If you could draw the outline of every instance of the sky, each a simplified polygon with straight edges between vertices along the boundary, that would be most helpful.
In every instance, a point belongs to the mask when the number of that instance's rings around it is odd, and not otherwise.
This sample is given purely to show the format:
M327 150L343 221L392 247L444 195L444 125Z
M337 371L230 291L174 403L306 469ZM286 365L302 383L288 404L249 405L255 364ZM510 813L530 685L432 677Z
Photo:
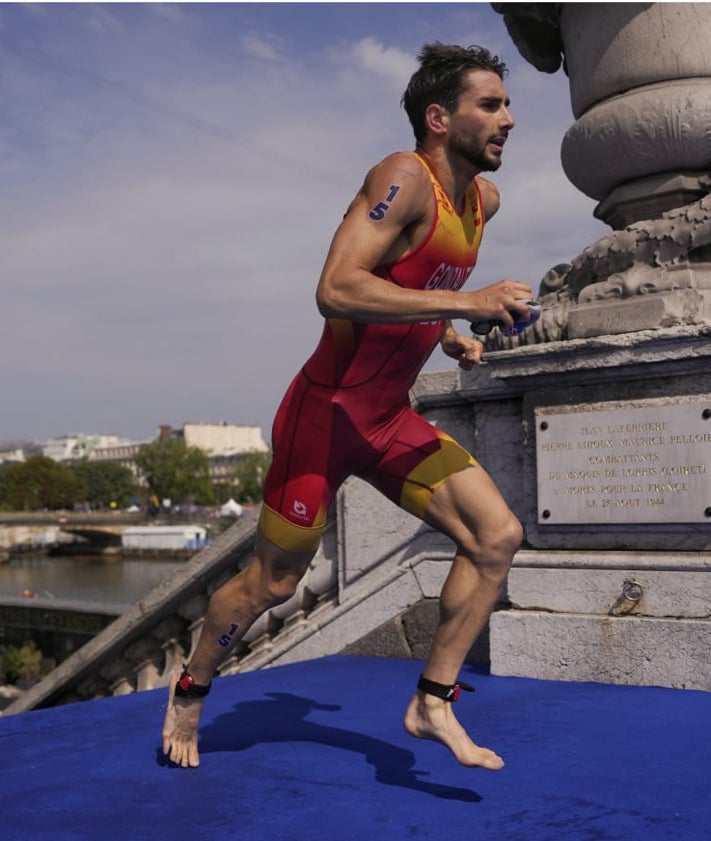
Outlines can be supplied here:
M486 229L478 264L466 287L472 290L506 277L530 282L535 289L550 266L569 261L608 229L593 217L595 203L568 183L560 165L560 142L573 121L566 75L541 73L521 59L499 15L486 3L203 3L0 4L0 440L44 440L67 433L113 434L136 441L152 440L159 425L193 422L259 425L268 437L272 417L289 382L316 345L322 326L313 295L332 235L368 169L392 151L413 148L412 131L399 101L424 42L485 45L508 64L507 88L515 121L499 171L490 175L502 194L502 208ZM426 370L446 370L455 364L436 350Z

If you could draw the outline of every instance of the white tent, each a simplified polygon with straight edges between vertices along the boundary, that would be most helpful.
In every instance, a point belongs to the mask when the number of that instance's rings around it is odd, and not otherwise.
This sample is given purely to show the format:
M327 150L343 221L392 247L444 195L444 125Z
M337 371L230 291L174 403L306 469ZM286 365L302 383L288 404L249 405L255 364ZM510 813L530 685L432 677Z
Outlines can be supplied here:
M233 499L231 498L221 507L220 512L221 516L239 518L243 513L243 507Z

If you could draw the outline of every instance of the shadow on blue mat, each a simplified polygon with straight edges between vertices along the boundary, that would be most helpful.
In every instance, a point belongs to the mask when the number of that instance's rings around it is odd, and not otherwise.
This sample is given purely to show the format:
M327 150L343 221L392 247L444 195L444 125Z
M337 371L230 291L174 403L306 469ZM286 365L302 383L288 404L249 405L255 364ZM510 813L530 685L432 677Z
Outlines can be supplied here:
M262 743L283 743L294 742L322 744L363 755L367 763L375 767L375 781L382 784L410 789L444 799L466 802L480 802L482 797L473 790L432 783L419 779L430 772L415 770L415 754L408 750L362 733L305 720L312 711L338 712L342 708L338 705L327 705L290 693L270 692L265 695L272 700L245 701L236 704L233 712L221 715L200 730L200 755L216 752L240 752ZM164 765L172 764L158 751L158 763Z

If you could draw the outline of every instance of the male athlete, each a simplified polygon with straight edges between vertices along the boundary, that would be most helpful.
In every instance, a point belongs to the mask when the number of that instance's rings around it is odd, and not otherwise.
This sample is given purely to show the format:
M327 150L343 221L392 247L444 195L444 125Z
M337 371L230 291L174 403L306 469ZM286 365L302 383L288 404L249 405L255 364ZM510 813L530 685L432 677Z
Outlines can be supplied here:
M199 642L187 666L173 676L163 735L163 751L177 766L198 766L198 726L202 704L218 665L261 613L291 597L316 551L334 494L346 477L357 473L397 504L450 537L456 546L456 555L440 596L440 619L428 659L403 721L407 733L443 743L461 764L499 770L504 762L495 752L475 744L455 718L451 706L459 692L458 673L473 642L486 623L521 540L522 529L486 472L464 448L411 410L407 394L436 343L466 371L481 360L482 344L456 332L450 319L497 320L505 326L529 316L530 285L505 279L477 291L459 292L476 262L483 226L499 208L498 190L478 174L498 169L507 137L514 124L503 82L506 66L483 48L425 45L402 100L416 137L416 151L394 153L371 170L335 234L317 288L317 304L326 321L320 344L292 383L278 411L273 428L273 461L266 480L255 554L249 566L212 595Z

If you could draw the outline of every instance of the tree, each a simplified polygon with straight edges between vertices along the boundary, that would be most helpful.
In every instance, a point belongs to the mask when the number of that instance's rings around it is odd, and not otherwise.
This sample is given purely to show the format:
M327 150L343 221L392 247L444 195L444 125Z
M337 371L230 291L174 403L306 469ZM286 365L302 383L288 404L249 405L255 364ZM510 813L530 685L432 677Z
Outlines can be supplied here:
M2 667L7 680L12 684L20 680L29 681L36 680L41 674L43 655L33 640L29 640L19 647L9 646L5 652L2 662Z
M108 507L111 502L115 502L118 506L123 508L128 504L128 500L135 494L135 482L133 474L129 468L112 462L104 462L80 461L70 465L70 469L86 486L86 501L94 508Z
M10 485L9 483L11 476L11 469L14 465L11 463L0 464L0 510L6 510L11 508L8 495Z
M264 481L272 456L271 452L249 453L233 471L233 481L235 488L234 492L238 502L248 502L255 503L262 500Z
M36 455L23 462L8 465L2 475L2 501L4 506L12 510L23 510L62 509L72 507L75 503L83 501L86 495L86 487L83 481L67 467L47 457Z
M210 464L208 454L196 447L188 447L182 439L167 438L142 447L134 460L145 479L149 489L159 500L167 498L179 504L189 503L208 504L214 500L214 494L210 479Z

